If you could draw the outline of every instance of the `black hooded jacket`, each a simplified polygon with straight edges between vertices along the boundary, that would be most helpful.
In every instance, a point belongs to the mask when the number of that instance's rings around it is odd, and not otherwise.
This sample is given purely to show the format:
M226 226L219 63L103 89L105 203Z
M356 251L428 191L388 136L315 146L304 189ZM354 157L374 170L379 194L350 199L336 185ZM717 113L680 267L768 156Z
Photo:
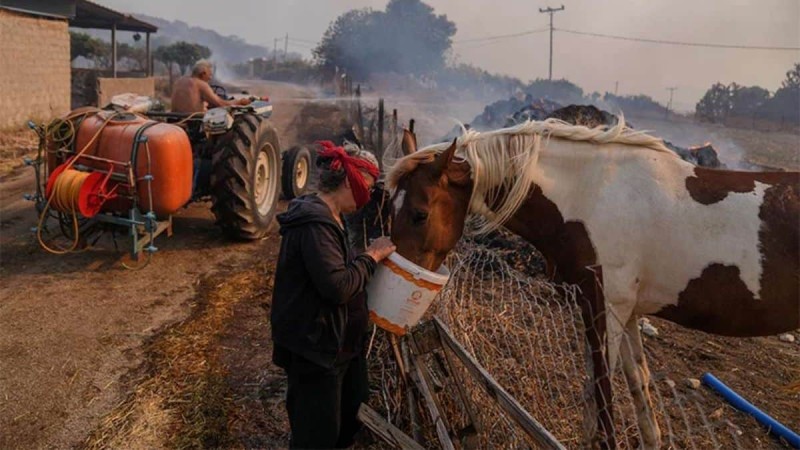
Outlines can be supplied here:
M325 367L332 367L337 360L351 356L359 351L368 320L365 288L376 267L376 262L367 254L353 255L345 232L333 218L330 208L317 195L306 195L292 201L286 212L278 215L282 240L275 277L271 310L272 335L275 351L273 358L278 365L285 366L286 350Z

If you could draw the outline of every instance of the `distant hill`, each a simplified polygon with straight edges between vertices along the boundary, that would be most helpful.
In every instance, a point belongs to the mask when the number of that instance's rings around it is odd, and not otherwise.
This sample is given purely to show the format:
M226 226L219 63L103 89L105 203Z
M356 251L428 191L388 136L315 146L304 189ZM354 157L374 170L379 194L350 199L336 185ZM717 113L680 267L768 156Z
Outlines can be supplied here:
M161 18L140 14L134 14L134 16L158 27L158 32L151 36L151 47L155 48L178 41L184 41L196 43L209 47L212 52L212 58L215 62L233 64L246 61L251 58L272 58L272 50L264 46L249 44L240 37L232 35L224 36L213 30L189 25L182 21L169 21ZM105 30L79 30L74 31L85 32L96 37L106 40L110 40L110 32ZM131 33L118 33L120 42L134 43ZM301 56L290 53L289 58ZM136 45L143 45L143 39Z

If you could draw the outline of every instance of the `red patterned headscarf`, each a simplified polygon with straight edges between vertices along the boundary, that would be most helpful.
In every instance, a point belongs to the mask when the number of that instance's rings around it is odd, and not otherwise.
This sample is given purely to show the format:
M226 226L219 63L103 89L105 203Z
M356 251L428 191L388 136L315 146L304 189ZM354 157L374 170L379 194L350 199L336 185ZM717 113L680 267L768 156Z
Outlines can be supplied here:
M349 181L356 205L359 209L367 204L370 199L370 194L367 183L361 171L365 171L377 180L379 176L379 168L368 160L362 159L348 155L344 148L335 146L331 141L319 141L318 144L324 148L319 153L319 157L332 158L331 169L336 170L343 168Z

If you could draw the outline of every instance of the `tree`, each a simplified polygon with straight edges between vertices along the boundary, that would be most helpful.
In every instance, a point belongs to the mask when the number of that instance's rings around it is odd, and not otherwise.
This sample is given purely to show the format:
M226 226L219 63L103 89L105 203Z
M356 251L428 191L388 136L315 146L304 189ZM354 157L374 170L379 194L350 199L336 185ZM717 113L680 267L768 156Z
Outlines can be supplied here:
M789 89L800 89L800 63L795 63L793 68L786 72L786 78L782 83L782 88Z
M97 67L107 67L110 59L110 44L100 39L91 36L85 33L70 31L70 60L72 61L81 56L94 62Z
M768 116L774 120L787 120L794 123L800 123L800 63L795 63L793 68L786 72L786 78L783 82L781 87L776 91L772 99L769 100L766 108Z
M165 45L158 47L154 52L154 58L164 62L168 69L170 92L173 84L173 65L177 65L181 74L186 73L189 67L195 64L198 60L210 57L212 51L207 47L202 45L180 41L173 44Z
M198 61L202 59L208 59L211 55L211 51L208 47L198 44L180 41L173 44L158 47L153 54L155 58L165 63L170 68L170 76L172 72L171 67L173 63L178 66L181 74L186 73L188 69Z
M696 115L700 120L704 120L712 122L721 122L729 115L733 105L731 90L728 86L718 82L713 85L703 96L696 106Z
M144 70L147 65L147 58L146 49L142 46L136 46L125 43L118 43L117 54L120 59L126 58L135 64L137 70Z
M731 114L737 116L750 117L762 111L764 107L770 99L770 94L768 90L758 86L746 87L739 86L734 83L729 88L731 96Z
M370 42L366 37L375 34L377 13L368 8L349 11L338 17L327 29L320 43L312 52L318 64L325 73L333 74L338 67L345 70L357 77L366 77L369 73L365 58L370 49L365 46ZM370 62L375 65L375 60Z
M456 26L443 15L435 15L432 8L420 0L390 0L384 12L368 9L351 10L340 16L329 26L320 43L313 51L317 64L330 75L338 67L358 78L367 78L372 72L395 72L407 74L420 74L429 73L444 66L446 52L450 49L452 36L456 33Z
M786 72L786 78L779 89L771 97L768 90L758 86L745 87L734 82L727 86L721 83L715 83L705 94L696 106L696 115L699 119L714 122L721 122L730 116L767 118L766 119L800 123L800 63L795 63L793 68Z
M380 18L385 47L392 55L391 64L394 70L400 73L425 73L441 68L445 61L445 54L450 48L452 44L451 38L456 32L456 25L447 19L446 15L435 15L433 8L419 0L390 0L387 5L385 15Z

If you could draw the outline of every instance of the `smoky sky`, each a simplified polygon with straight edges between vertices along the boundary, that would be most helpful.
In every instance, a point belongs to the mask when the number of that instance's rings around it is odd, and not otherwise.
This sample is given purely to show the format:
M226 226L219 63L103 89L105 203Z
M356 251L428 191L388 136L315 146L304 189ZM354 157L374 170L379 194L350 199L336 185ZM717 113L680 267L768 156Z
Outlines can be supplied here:
M548 77L549 32L542 32L513 38L461 43L457 41L547 28L549 21L548 15L539 13L539 8L565 6L566 10L555 15L554 28L659 40L751 46L800 47L800 0L719 0L713 1L679 0L567 0L550 2L526 0L426 0L438 14L446 14L459 29L454 38L452 61L473 64L494 73L513 75L525 81ZM618 91L621 95L646 94L665 104L669 96L668 87L676 87L674 105L680 110L692 110L698 99L715 82L761 86L775 92L794 62L800 62L800 52L711 48L643 43L569 34L556 31L554 37L553 78L568 78L588 92ZM248 42L272 48L276 37L292 36L288 49L310 57L311 43L318 41L331 21L347 10L365 7L383 10L387 0L227 0L223 1L94 0L119 11L147 14L212 29L224 35L238 35Z

